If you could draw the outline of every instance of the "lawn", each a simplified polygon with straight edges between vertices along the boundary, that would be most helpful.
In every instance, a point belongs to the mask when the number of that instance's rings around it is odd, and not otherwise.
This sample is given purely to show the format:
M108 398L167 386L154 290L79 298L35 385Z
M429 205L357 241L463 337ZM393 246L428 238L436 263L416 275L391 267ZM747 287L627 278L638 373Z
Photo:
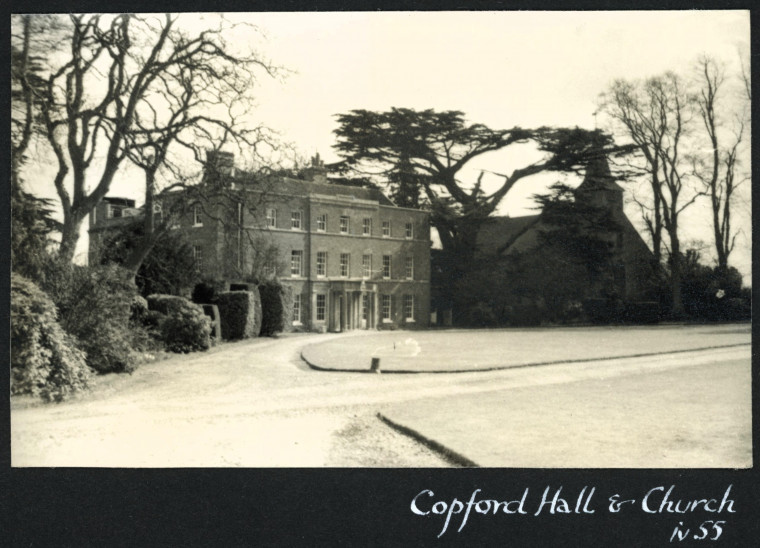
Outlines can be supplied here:
M379 358L382 372L409 372L468 371L504 368L534 364L644 355L751 343L751 328L749 324L736 325L564 328L465 330L401 331L366 334L310 345L304 348L302 356L312 367L331 370L369 370L373 358Z
M613 377L465 394L442 398L426 398L384 408L382 412L387 418L425 436L485 467L650 468L746 468L752 465L751 367L748 352L746 358Z

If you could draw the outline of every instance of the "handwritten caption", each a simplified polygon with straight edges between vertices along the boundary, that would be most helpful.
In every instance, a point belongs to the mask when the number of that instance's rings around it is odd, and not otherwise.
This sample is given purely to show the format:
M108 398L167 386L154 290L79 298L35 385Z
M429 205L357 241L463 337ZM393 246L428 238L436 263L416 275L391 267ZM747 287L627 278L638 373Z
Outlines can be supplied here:
M443 522L438 538L458 525L457 532L461 532L473 515L492 516L503 514L533 516L563 514L587 515L605 511L611 513L639 511L649 514L699 515L703 512L718 515L735 513L735 501L730 498L732 485L728 485L721 497L694 499L680 498L675 485L657 486L647 490L640 498L629 498L617 493L605 498L598 495L596 487L585 486L578 492L563 491L563 487L546 486L541 496L533 495L528 487L510 500L499 500L485 497L480 489L475 489L468 499L440 500L431 489L424 489L411 500L410 509L413 514L426 517L439 517ZM681 519L670 533L670 542L678 542L686 540L718 540L722 534L727 521L722 519L695 520Z

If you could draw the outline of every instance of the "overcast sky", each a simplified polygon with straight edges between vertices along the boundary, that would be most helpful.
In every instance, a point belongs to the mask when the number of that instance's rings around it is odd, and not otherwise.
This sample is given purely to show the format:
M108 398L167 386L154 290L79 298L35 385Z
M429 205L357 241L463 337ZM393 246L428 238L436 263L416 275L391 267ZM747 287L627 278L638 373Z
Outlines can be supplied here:
M636 79L656 75L668 70L687 71L702 52L723 60L730 71L738 68L739 50L749 48L749 12L725 11L629 12L524 12L260 13L230 15L231 20L245 20L257 25L266 36L260 39L249 32L229 37L235 41L250 42L271 61L293 71L283 82L262 78L256 118L281 133L284 139L293 142L306 158L317 152L328 162L338 159L332 149L336 114L355 109L383 110L396 107L462 110L469 121L483 123L493 128L536 127L540 125L594 127L597 96L616 78ZM505 200L499 213L515 215L530 213L528 197L556 177L520 182ZM475 166L506 173L526 163L520 152L516 154L497 154L484 158ZM139 188L126 175L114 184L111 194L139 197ZM750 267L747 237L744 251L737 253L737 266L747 275ZM208 15L187 15L202 26Z

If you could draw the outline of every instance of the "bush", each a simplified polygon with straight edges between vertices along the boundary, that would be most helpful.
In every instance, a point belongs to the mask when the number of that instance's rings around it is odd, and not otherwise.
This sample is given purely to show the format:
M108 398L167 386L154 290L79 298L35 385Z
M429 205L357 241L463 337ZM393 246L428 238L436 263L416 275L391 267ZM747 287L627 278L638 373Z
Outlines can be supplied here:
M201 307L182 298L182 303L178 306L172 305L171 310L160 322L161 337L165 343L167 350L179 353L185 353L200 350L207 350L210 346L211 321L204 313Z
M509 316L510 320L509 322L511 326L528 327L540 326L545 316L544 312L536 305L528 305L515 305L510 307Z
M290 328L292 323L293 299L292 288L288 287L284 287L278 282L266 282L258 286L261 301L262 313L262 321L260 333L261 336L271 336L276 333L285 331Z
M194 303L201 304L216 304L216 295L224 291L226 286L224 282L220 280L210 279L204 279L193 288L191 299Z
M222 338L230 340L255 337L259 335L261 328L262 311L259 291L255 288L251 291L233 291L220 293L217 297L217 303L220 315Z
M181 311L185 307L188 302L188 300L182 297L172 295L158 294L148 295L147 300L149 310L158 312L164 315L167 315Z
M638 324L651 324L658 323L659 319L659 303L654 301L639 301L637 302L629 302L625 304L625 320L628 322Z
M86 364L84 353L77 348L72 338L66 334L56 319L55 305L34 283L20 276L13 275L11 279L11 393L37 395L48 401L62 401L72 393L87 387L90 371Z
M129 328L132 304L138 290L126 272L116 265L85 267L58 263L49 273L45 281L45 289L51 288L51 297L58 308L61 327L77 339L79 347L86 352L88 365L99 373L116 372L132 372L136 366L136 355L133 351L133 334Z

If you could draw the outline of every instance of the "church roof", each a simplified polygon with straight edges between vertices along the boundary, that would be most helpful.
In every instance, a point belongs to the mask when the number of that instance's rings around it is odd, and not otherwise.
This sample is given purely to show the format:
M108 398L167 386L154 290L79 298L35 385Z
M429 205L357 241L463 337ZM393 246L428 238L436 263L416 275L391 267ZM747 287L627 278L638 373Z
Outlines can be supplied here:
M495 254L506 250L502 249L509 241L518 236L514 242L508 249L513 250L519 250L531 247L536 243L537 233L533 225L537 225L540 214L516 217L490 217L482 225L478 233L476 244L478 252L487 255Z
M612 190L623 193L623 189L615 182L615 178L612 175L606 157L601 157L592 161L587 167L583 182L579 185L578 189L583 191L586 190Z

